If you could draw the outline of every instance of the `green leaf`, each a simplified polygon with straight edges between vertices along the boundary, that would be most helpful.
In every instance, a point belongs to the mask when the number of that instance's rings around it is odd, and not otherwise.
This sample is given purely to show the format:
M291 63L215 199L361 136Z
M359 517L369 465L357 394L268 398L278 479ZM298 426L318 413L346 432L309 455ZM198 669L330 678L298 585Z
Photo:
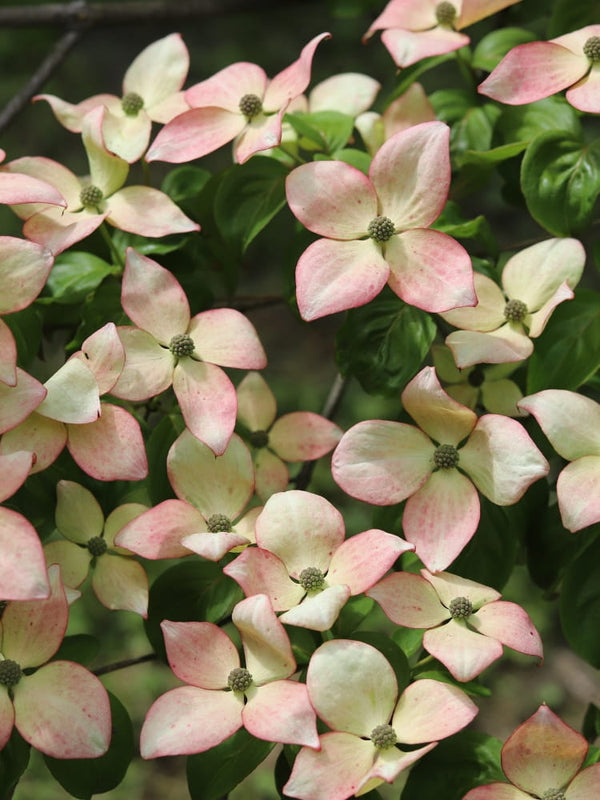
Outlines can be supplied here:
M395 395L419 370L435 336L436 326L429 314L406 304L390 292L384 291L380 296L365 306L349 311L346 319L338 331L336 346L336 359L343 376L354 375L367 393Z
M446 54L424 58L416 63L404 68L399 71L400 78L395 88L386 101L386 106L401 95L424 73L450 60L454 60L456 56L455 52L451 52Z
M98 758L74 759L57 759L44 755L45 763L56 780L73 796L86 800L94 795L109 791L121 783L134 755L134 740L132 724L127 711L118 699L109 692L112 720L112 733L110 746L107 752Z
M352 638L353 633L373 608L374 600L363 595L358 595L348 599L333 627L336 638Z
M554 131L539 134L531 143L524 156L521 168L521 186L529 211L536 221L555 236L566 236L580 232L590 224L600 189L600 139L586 145L567 131Z
M405 628L398 626L391 636L392 640L400 647L408 658L420 652L422 648L422 643L424 630L420 629Z
M581 125L578 113L562 96L554 96L521 106L508 106L504 107L496 125L496 130L502 137L506 143L525 141L529 142L543 132L560 130L567 131L577 140L581 135Z
M521 44L533 41L538 37L532 32L523 28L509 27L493 31L482 38L473 52L472 67L490 72L496 67L499 62L512 48Z
M100 641L94 636L87 634L70 635L65 637L54 657L54 660L65 660L72 661L86 666L90 664L100 651Z
M81 322L73 338L66 347L69 352L78 349L86 338L110 321L120 324L128 323L128 320L122 309L121 302L121 282L115 277L109 277L101 283L93 295L87 297L81 309Z
M116 230L111 237L117 250L121 253L124 259L127 248L132 247L138 252L144 255L150 256L163 255L180 250L185 246L190 237L194 233L183 233L167 235L157 238L149 238L141 235L129 233L121 230Z
M502 743L493 737L474 731L463 731L441 742L412 768L402 795L402 800L422 800L426 798L443 798L443 800L462 800L467 791L478 786L495 782L506 782L500 763Z
M42 314L38 305L31 305L22 310L2 317L3 321L8 325L15 339L18 356L17 360L18 366L26 370L38 353L42 337Z
M600 668L600 638L598 634L600 626L600 525L596 525L584 534L590 545L569 565L564 576L560 598L560 615L562 630L569 644L576 653L597 669Z
M484 106L471 108L452 126L450 138L450 149L452 156L458 163L466 151L485 151L491 148L494 126L501 113L501 108L487 102Z
M600 366L600 294L590 289L578 289L575 294L575 298L559 305L555 310L546 328L540 337L534 341L535 349L530 358L527 379L527 395L548 388L556 388L574 390L578 388L591 378Z
M71 304L83 302L87 296L95 290L108 274L118 275L121 269L112 265L100 258L90 253L75 251L68 251L57 256L44 289L44 295L38 299L43 304L54 303Z
M473 219L467 220L462 217L459 206L454 201L449 201L432 227L458 239L473 239L481 243L492 254L498 252L498 245L487 218L481 215Z
M177 425L173 416L165 415L153 429L147 441L146 448L150 471L148 483L152 505L157 505L161 502L172 497L172 489L167 472L167 454L172 444L183 429L182 424Z
M211 177L211 173L204 169L191 165L186 164L173 169L167 174L162 183L161 190L169 196L175 203L179 204L185 201L197 198L203 190Z
M394 670L398 684L398 690L400 694L410 682L410 668L405 653L397 643L390 637L382 632L366 631L355 631L352 635L353 640L367 643L376 649L387 659Z
M460 689L469 695L479 697L487 697L491 695L491 690L480 683L477 678L473 680L465 682L456 680L445 667L441 666L433 669L425 669L414 674L414 679L430 679L449 684Z
M587 708L582 725L582 734L588 742L593 743L600 734L600 709L594 703L590 702Z
M30 745L24 741L18 732L15 727L8 742L0 751L0 800L12 800L14 789L27 767L30 755Z
M243 599L243 593L238 584L222 572L222 567L212 562L196 560L192 555L189 560L181 562L171 567L161 574L152 584L149 595L148 618L144 622L147 635L152 645L158 654L164 657L165 649L160 623L165 619L173 621L207 621L217 624L230 615L236 603Z
M244 251L250 243L286 203L285 188L285 179L289 171L286 166L274 159L258 156L241 165L235 165L225 172L216 192L214 211L216 223L223 237L233 241Z
M275 743L258 739L250 735L245 729L243 727L219 745L205 752L189 756L187 760L187 779L191 800L221 800L261 763L274 747Z
M365 174L368 174L372 159L372 157L366 152L352 148L343 148L334 152L332 156L334 159L342 161L351 165L358 169Z

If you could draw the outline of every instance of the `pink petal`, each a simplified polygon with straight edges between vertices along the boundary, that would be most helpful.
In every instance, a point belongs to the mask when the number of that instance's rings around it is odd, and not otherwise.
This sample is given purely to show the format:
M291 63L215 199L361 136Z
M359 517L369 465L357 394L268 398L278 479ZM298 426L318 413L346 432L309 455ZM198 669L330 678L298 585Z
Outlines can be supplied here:
M184 163L201 157L218 149L238 136L246 125L246 120L238 110L234 112L215 107L194 108L174 118L162 128L146 154L146 161L165 161L171 163Z
M88 574L92 556L88 549L80 547L72 542L63 539L50 542L44 545L44 554L47 566L56 565L60 566L60 572L65 588L76 588L82 584Z
M167 469L170 481L177 495L197 508L207 520L214 514L223 514L231 520L237 518L252 496L254 487L254 477L251 456L249 450L237 434L233 435L223 455L216 458L213 452L188 431L184 430L170 448L167 459Z
M431 573L427 570L423 569L421 573L424 579L431 584L443 604L447 609L456 597L464 596L470 600L475 610L479 609L484 605L499 599L502 595L492 588L463 577L446 572Z
M529 327L529 337L536 338L541 335L554 309L563 301L573 299L575 295L565 280L557 289L555 293L534 313L527 316L525 322Z
M489 76L477 87L480 93L504 103L515 105L533 102L556 93L570 86L582 78L589 68L589 62L583 53L577 55L565 47L552 42L531 42L514 47L502 60Z
M590 113L600 113L600 106L598 102L598 95L600 80L600 71L597 66L593 64L588 74L566 91L566 98L571 105L580 111Z
M72 172L61 164L51 159L40 157L24 157L12 161L4 165L0 174L17 174L20 181L24 175L43 181L58 191L67 202L69 210L74 210L81 207L79 197L81 189L81 182ZM12 207L14 212L21 218L27 219L43 209L47 209L47 202L31 202L27 200L23 205L19 204Z
M57 255L83 239L91 235L102 223L107 216L109 212L101 213L85 210L74 213L50 207L46 207L43 213L36 214L28 219L23 228L24 235L29 239L47 248L53 255Z
M33 463L31 474L42 471L54 462L66 444L67 438L67 430L64 424L33 413L21 424L4 434L0 442L0 449L4 454L25 450L34 453Z
M55 187L35 177L17 172L0 171L0 204L27 204L31 203L54 204L65 207L66 201Z
M132 248L128 248L125 270L123 276L121 299L123 308L135 325L152 335L162 346L168 346L173 336L187 332L190 321L190 312L188 300L180 284L171 272L161 266L154 260L142 255Z
M131 186L121 189L110 197L108 203L109 211L106 220L119 229L132 233L154 238L159 238L167 235L183 233L200 230L200 226L185 215L173 201L164 193L154 188L143 186Z
M263 377L257 372L249 372L238 385L236 391L238 402L238 411L237 418L251 432L262 430L267 431L275 419L277 409L276 398Z
M378 753L374 765L364 778L360 787L360 792L363 793L379 786L384 781L392 783L401 772L409 767L435 747L438 743L436 742L421 748L408 752L404 752L396 748L391 748Z
M452 309L442 313L443 319L455 327L472 331L494 331L506 322L504 311L506 304L506 300L501 289L494 281L480 273L475 272L473 276L475 289L478 301L476 306ZM518 298L518 294L511 296Z
M129 163L108 151L105 145L102 130L104 117L107 112L106 106L101 105L88 112L82 120L82 140L87 154L90 170L90 184L98 187L102 192L104 198L108 198L123 186L129 172Z
M206 523L201 514L190 504L180 500L169 499L150 509L122 528L115 538L116 544L148 559L178 558L188 554L188 550L180 543L183 537L200 530L206 530Z
M42 290L54 262L53 256L50 251L32 242L9 236L0 236L0 250L1 254L0 269L0 314L12 313L28 307Z
M331 732L320 737L321 750L317 751L307 747L303 748L297 756L289 779L283 788L285 796L305 800L345 800L359 790L362 780L373 764L377 751L372 743L349 733Z
M519 1L520 0L463 0L458 21L458 27L463 28L471 25L478 21L495 13Z
M299 58L289 66L276 75L267 85L264 97L264 106L266 111L275 111L292 99L304 92L310 82L312 62L315 51L320 42L331 37L330 33L326 32L313 37L310 41L302 50Z
M557 485L559 508L563 524L569 531L574 532L594 524L600 520L600 456L584 456L567 465L558 476Z
M331 451L337 444L342 436L342 430L328 419L318 414L310 412L292 412L277 419L269 432L269 445L282 459L292 462L317 459Z
M237 410L237 400L234 387L227 375L220 367L208 363L196 361L191 358L183 358L178 362L173 373L173 388L180 406L185 423L190 432L209 447L215 455L222 455L226 449L234 430Z
M125 353L115 324L110 322L85 339L81 346L81 351L73 355L81 358L93 372L97 381L100 395L109 392L115 384L124 367Z
M574 460L586 455L600 455L600 404L585 396L571 391L556 389L548 389L528 396L519 402L519 407L531 413L558 454L567 460ZM582 427L581 420L586 420L586 425Z
M55 515L56 526L61 534L73 542L84 545L93 537L101 536L104 528L104 514L100 505L90 490L75 482L61 479L56 486L57 500Z
M442 739L454 734L471 722L478 712L478 708L466 694L455 686L435 680L423 679L410 684L401 695L393 715L392 724L400 741L409 744L415 744Z
M200 532L185 536L181 540L181 544L186 548L200 555L208 560L216 562L221 560L226 554L235 548L241 548L251 543L247 538L236 533L218 532Z
M125 350L125 361L122 372L110 391L117 397L129 400L138 401L159 395L172 384L175 362L175 358L166 347L162 347L152 335L140 329L130 326L118 327L119 335Z
M517 604L504 601L496 601L485 605L469 618L468 623L486 637L493 637L503 644L519 652L543 658L543 648L539 634L527 613Z
M450 30L439 28L423 31L411 31L398 28L391 28L383 32L380 39L389 52L395 64L399 67L404 68L416 63L424 58L440 55L454 51L470 44L470 38L466 35Z
M288 636L283 626L275 614L272 604L266 594L258 594L240 601L232 611L232 619L241 636L247 669L252 673L255 684L260 685L269 681L287 678L295 672L296 664Z
M319 235L339 240L352 240L366 236L368 225L378 214L378 198L371 180L359 170L342 161L316 161L296 167L286 178L286 190L287 200L293 214L310 230Z
M429 628L439 625L450 617L448 610L443 606L435 590L425 579L418 575L406 572L394 572L381 580L366 592L367 596L376 600L381 606L386 615L397 625L412 628Z
M77 104L71 104L53 95L45 94L41 94L31 98L35 102L43 99L48 102L55 116L62 126L73 133L81 133L83 119L87 113L100 105L105 105L109 107L115 103L120 103L119 99L115 95L105 94L94 95Z
M568 783L578 771L587 753L588 745L584 738L564 722L543 703L533 715L516 729L506 741L502 749L502 768L508 779L518 787L531 794L539 796L550 787L561 787Z
M0 506L0 551L2 555L0 562L0 595L6 600L30 600L47 598L50 590L42 547L36 531L28 520L17 512Z
M240 660L236 647L224 631L216 625L206 622L177 622L164 620L161 625L165 641L168 660L172 670L182 681L207 690L221 690L226 688L230 670L240 667Z
M92 580L93 589L100 602L107 608L131 611L145 618L147 617L148 601L148 578L141 564L131 558L104 553L97 561Z
M329 631L337 619L341 610L350 596L350 590L348 586L342 585L333 585L325 588L313 594L308 595L297 605L280 615L281 621L288 625L292 625L318 631Z
M8 691L5 686L0 689L0 749L4 748L10 738L14 724L14 709L12 700L8 697Z
M131 164L141 159L148 146L151 134L152 122L145 109L141 108L135 117L126 115L120 104L114 109L107 108L103 119L102 132L105 145L108 151Z
M480 515L480 505L477 491L471 482L455 469L447 471L440 470L432 474L427 483L407 500L403 516L403 528L406 539L415 545L417 554L428 568L433 571L443 570L451 564L473 536L478 526Z
M47 390L41 383L24 371L16 368L17 380L13 387L0 382L0 433L4 433L15 427L28 417L31 412L40 405L47 394Z
M24 739L41 752L56 758L95 758L105 753L109 746L111 735L111 718L108 694L99 680L81 665L65 661L57 661L46 665L32 675L24 677L14 690L15 724Z
M385 657L372 646L362 642L342 639L336 639L324 643L314 652L309 663L306 681L311 701L317 713L330 728L368 738L376 726L389 723L397 698L397 682L393 669Z
M569 800L586 800L590 797L597 796L600 791L600 765L594 764L578 774L569 785L568 790L568 796Z
M110 513L106 519L104 529L104 537L109 549L114 550L117 554L122 555L130 556L133 554L128 549L117 546L114 542L117 535L124 527L142 514L149 510L149 506L139 503L130 502L122 504L117 507Z
M428 435L438 443L457 445L472 432L477 422L477 415L471 410L453 400L442 388L433 367L425 367L408 383L401 395L403 405L406 411Z
M517 329L517 325L506 323L497 330L489 333L483 333L475 331L455 331L446 338L445 343L451 350L457 365L460 369L482 363L492 364L517 362L522 361L529 357L533 351L533 344L524 332Z
M317 734L315 713L311 705L305 685L289 680L278 680L250 691L248 701L241 712L244 725L250 733L258 738L288 744L304 745L314 748L319 748L319 738Z
M189 56L187 48L180 34L172 33L152 43L141 51L128 68L123 79L123 94L134 92L143 97L145 107L151 106L181 89L187 76L189 65Z
M309 321L334 313L363 305L377 296L388 280L389 274L389 267L379 248L372 240L344 242L327 239L319 239L311 244L302 254L296 266L296 286L298 307L303 320Z
M296 606L305 594L305 590L301 586L290 579L284 564L277 556L266 550L258 548L247 548L235 559L223 568L224 573L235 580L241 587L247 597L264 594L268 595L275 611L282 611Z
M382 214L390 218L399 231L415 228L426 228L439 216L445 204L450 184L449 128L445 123L434 121L419 124L394 135L383 144L374 157L369 172L369 176L377 193Z
M122 407L106 403L101 403L101 415L97 421L84 425L69 425L67 446L75 462L90 476L102 481L123 480L141 480L148 475L148 465L144 442L139 424L132 414Z
M360 73L348 72L331 76L313 87L308 97L310 112L335 110L350 116L355 117L370 108L377 94L381 88L381 84L370 76Z
M236 62L221 70L209 78L189 88L186 92L186 101L194 108L207 107L217 107L240 115L239 103L244 94L254 94L262 99L268 82L266 74L260 66L247 62Z
M494 783L477 787L471 790L464 796L463 800L530 800L531 795L526 794L510 784L504 783Z
M378 505L390 505L400 502L418 490L427 481L432 469L433 444L419 429L403 423L381 420L359 422L344 434L332 457L332 475L337 484L350 496Z
M233 309L219 308L202 312L194 316L189 325L188 333L195 342L193 357L219 366L246 369L260 369L266 366L266 356L253 325L243 314Z
M11 387L15 387L17 380L17 373L16 369L17 359L17 349L15 340L11 330L7 324L0 318L0 382L4 383Z
M430 312L440 312L460 306L474 306L477 300L473 286L473 274L470 259L465 249L456 241L443 232L427 229L414 229L393 237L386 248L386 256L390 269L388 283L391 289L407 303Z
M519 500L531 484L548 473L549 464L535 445L521 424L515 420L499 415L489 414L481 417L465 446L460 451L460 465L471 478L479 490L494 503L502 506L511 505Z
M392 28L400 28L417 31L424 30L434 27L437 23L435 12L438 0L424 0L417 4L409 0L390 0L382 12L371 25L365 37L369 37L376 30Z
M399 536L376 529L371 529L347 538L333 554L327 575L328 584L343 584L349 587L351 595L356 595L367 591L390 569L401 554L415 549Z
M235 161L240 164L244 163L253 155L259 152L280 145L282 137L282 122L285 106L278 113L268 116L261 114L249 121L236 140L234 146Z
M257 453L254 463L256 479L256 493L264 503L274 493L285 491L288 485L290 478L289 472L287 467L281 459L266 448L262 448Z
M344 540L345 531L342 515L331 503L321 496L300 490L292 490L275 494L269 498L256 522L256 539L258 546L277 555L284 563L291 576L297 579L305 567L315 567L324 572L328 569L332 555Z
M423 646L428 652L446 666L455 679L462 682L469 681L473 679L486 669L489 665L502 656L503 651L502 644L494 638L489 638L485 635L481 635L470 630L462 624L454 620L445 625L425 632L423 639Z
M243 695L238 697L237 693L208 690L191 686L184 686L172 690L158 698L148 711L142 728L140 740L140 751L143 759L169 755L187 755L206 751L224 741L242 726Z
M37 413L60 422L78 424L91 423L98 419L100 411L99 389L94 374L88 366L78 359L68 361L60 367L44 385L47 391L46 397L37 407Z
M0 454L0 503L6 500L10 497L22 486L30 472L35 456L31 451L17 451L4 454Z

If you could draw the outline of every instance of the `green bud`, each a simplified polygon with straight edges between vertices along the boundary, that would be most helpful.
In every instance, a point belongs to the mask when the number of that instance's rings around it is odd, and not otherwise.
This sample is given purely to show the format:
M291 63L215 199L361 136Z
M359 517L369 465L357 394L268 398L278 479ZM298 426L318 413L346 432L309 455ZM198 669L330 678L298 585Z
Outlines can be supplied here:
M245 668L238 667L230 671L228 678L228 686L233 691L240 692L244 692L252 685L253 681L251 673Z
M324 589L325 578L323 572L319 569L315 567L309 567L302 570L299 577L299 584L307 591L318 591Z
M232 532L232 522L227 516L220 514L212 514L207 521L207 525L209 532Z
M440 26L449 27L453 27L457 17L457 11L453 4L445 1L439 3L436 8L435 13L437 22Z
M455 445L443 444L437 447L433 456L434 466L439 469L451 469L457 466L459 462L459 454Z
M525 317L528 313L527 305L522 301L516 299L512 299L506 305L504 311L505 318L510 322L522 322Z
M587 58L594 64L600 62L600 36L593 36L588 38L583 47L583 51Z
M86 545L90 553L94 556L99 556L103 554L107 551L107 544L104 538L100 536L96 536L89 539Z
M561 789L556 788L552 788L545 791L541 796L541 800L566 800L565 792Z
M259 449L263 448L267 446L269 441L269 437L267 432L263 430L258 430L250 433L249 439L252 447Z
M395 227L392 221L388 217L382 216L377 216L368 224L367 231L371 238L380 243L388 241L395 234Z
M15 686L20 680L23 675L20 665L16 662L9 659L0 661L0 684L9 687Z
M123 97L121 102L121 106L124 112L128 116L135 117L144 105L144 100L140 95L134 92L130 92Z
M97 208L100 204L103 198L103 193L99 187L91 185L81 190L80 195L80 202L84 208Z
M375 746L379 750L385 750L394 746L397 742L397 736L393 728L388 724L381 724L383 725L376 726L371 733L370 737Z
M169 349L174 356L179 357L184 357L189 356L194 352L195 346L194 342L188 334L177 334L171 338L169 345Z
M459 596L452 600L449 605L449 611L453 619L465 619L473 613L473 607L471 601L467 598L463 596Z
M256 94L246 94L239 100L239 108L241 112L249 121L262 112L262 101Z

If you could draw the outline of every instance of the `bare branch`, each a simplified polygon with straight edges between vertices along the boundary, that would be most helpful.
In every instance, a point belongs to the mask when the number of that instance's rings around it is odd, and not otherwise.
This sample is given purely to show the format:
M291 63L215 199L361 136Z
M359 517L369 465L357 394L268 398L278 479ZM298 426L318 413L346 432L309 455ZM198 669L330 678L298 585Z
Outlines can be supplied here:
M150 653L139 657L116 662L97 669L92 671L94 675L99 676L125 668L134 665L155 660L157 657L155 653Z

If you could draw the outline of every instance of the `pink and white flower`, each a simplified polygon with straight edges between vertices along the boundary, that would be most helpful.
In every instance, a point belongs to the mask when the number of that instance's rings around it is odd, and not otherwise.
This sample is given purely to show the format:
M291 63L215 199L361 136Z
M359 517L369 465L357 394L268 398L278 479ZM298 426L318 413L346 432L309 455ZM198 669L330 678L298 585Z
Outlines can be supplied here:
M161 623L169 662L174 674L188 685L171 690L156 700L147 713L141 732L140 749L143 758L203 752L219 744L243 726L255 737L270 741L319 747L315 713L310 703L305 685L289 679L297 669L287 633L275 615L268 598L262 594L242 601L234 607L232 619L241 636L245 662L243 668L235 645L221 628L209 622L174 622L166 620Z
M402 403L406 412L418 423L419 427L393 421L372 420L359 423L346 432L333 454L332 473L335 481L351 496L376 505L392 505L406 500L402 522L404 537L415 545L417 554L431 572L443 570L455 559L476 531L480 516L478 490L492 502L502 506L515 504L532 483L548 473L549 465L520 423L507 417L491 414L478 418L474 412L452 399L442 388L432 367L425 367L407 385L402 394Z
M407 572L395 572L385 577L365 593L380 604L385 613L395 624L410 628L425 629L422 647L446 666L455 679L469 682L502 655L504 645L522 653L543 658L541 638L526 612L517 604L500 600L501 594L489 587L447 572L431 573L427 570L421 570L421 575Z
M600 114L600 25L594 24L547 41L532 42L519 45L510 50L477 89L481 94L510 105L519 105L534 102L566 89L566 100L579 111Z
M600 405L588 397L571 391L556 389L548 389L528 396L519 402L519 407L531 413L535 418L557 453L563 458L571 462L558 475L556 487L560 514L564 527L573 532L600 522Z
M378 151L372 161L368 176L343 161L317 161L300 166L291 172L286 181L287 201L294 215L311 231L323 237L312 243L301 256L296 267L297 302L303 319L310 320L365 304L377 296L386 283L405 302L428 311L441 311L476 303L470 257L462 246L449 236L429 227L439 215L446 201L450 184L449 129L444 123L434 121L414 126L391 137Z

